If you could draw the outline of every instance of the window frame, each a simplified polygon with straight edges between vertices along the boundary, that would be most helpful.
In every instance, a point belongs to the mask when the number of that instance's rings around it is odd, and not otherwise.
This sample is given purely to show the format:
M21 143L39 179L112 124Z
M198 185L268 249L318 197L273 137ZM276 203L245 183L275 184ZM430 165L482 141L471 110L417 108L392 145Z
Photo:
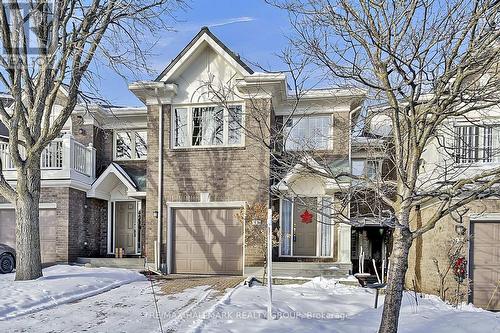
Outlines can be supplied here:
M207 108L212 107L216 108L221 106L211 103L189 104L183 104L173 105L170 120L171 128L170 143L171 149L177 150L194 149L214 149L244 147L245 145L245 131L243 125L241 128L240 139L240 143L234 144L229 144L229 108L234 107L241 107L241 123L244 124L246 120L245 115L245 102L233 102L228 103L227 107L223 106L223 143L218 145L192 145L193 125L193 113L195 108ZM175 135L176 131L174 127L175 121L175 109L187 109L187 124L186 128L187 136L187 145L183 146L175 146L176 140Z
M113 130L113 161L128 161L143 160L147 160L148 150L148 144L146 141L146 155L142 157L138 158L137 154L135 149L136 145L137 132L145 132L147 141L148 131L146 128L138 128L136 129L117 129ZM131 158L117 157L117 137L119 132L124 132L133 133L133 137L131 139Z
M333 140L333 130L334 124L333 113L310 113L304 114L293 115L285 120L293 122L294 118L297 119L302 120L305 118L312 118L316 117L321 118L329 118L330 122L330 125L328 129L327 148L320 148L308 149L306 150L319 151L329 151L334 149ZM287 145L290 139L290 135L292 131L297 125L292 123L291 128L284 123L283 125L286 130L283 142L283 149L286 151L294 152L302 150L300 148L294 149L296 148L288 148ZM298 143L294 143L292 144L298 145ZM310 129L308 127L308 132Z
M472 165L489 165L497 163L496 153L498 149L495 140L497 137L500 127L496 124L491 124L483 123L479 124L461 123L456 123L453 128L453 162L460 167L466 167ZM471 128L477 133L472 134L468 131L466 140L463 136L465 133L464 128ZM474 138L474 146L469 146L470 138ZM486 143L485 138L489 138ZM486 134L487 130L491 133Z

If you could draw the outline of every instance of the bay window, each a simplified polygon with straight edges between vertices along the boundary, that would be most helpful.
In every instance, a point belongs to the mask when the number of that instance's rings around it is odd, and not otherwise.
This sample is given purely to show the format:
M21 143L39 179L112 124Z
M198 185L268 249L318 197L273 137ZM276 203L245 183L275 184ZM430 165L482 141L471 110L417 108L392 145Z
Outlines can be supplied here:
M119 131L115 131L114 140L114 160L124 160L143 159L147 158L147 130L121 130Z
M308 116L295 116L290 118L286 124L285 129L285 150L324 150L331 149L331 139L332 119L332 115L312 115Z
M242 125L243 120L242 105L237 105L226 108L218 106L194 107L183 107L175 108L173 114L172 118L173 147L205 147L228 146L235 146L243 144Z

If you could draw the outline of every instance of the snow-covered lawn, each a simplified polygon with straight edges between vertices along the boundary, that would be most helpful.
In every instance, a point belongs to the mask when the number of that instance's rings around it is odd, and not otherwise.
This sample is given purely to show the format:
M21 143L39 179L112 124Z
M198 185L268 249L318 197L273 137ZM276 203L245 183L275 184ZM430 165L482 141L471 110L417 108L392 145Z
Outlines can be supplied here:
M149 333L160 332L158 317L155 305L155 296L164 332L185 332L196 319L219 300L223 295L209 285L205 285L189 288L174 294L166 294L163 287L183 281L153 280L154 292L150 281L140 274L129 270L105 268L89 268L70 266L56 266L44 270L44 277L38 280L29 282L13 282L14 274L0 276L0 308L3 318L0 322L0 332L72 333L77 332L144 332Z
M185 280L154 280L155 295L164 332L322 332L371 333L377 331L383 303L383 296L379 298L380 309L373 309L374 293L370 290L342 285L333 280L317 278L303 285L275 286L273 290L274 302L274 313L279 319L266 321L267 288L260 286L249 287L241 285L224 294L214 289L212 285L191 287L168 295L168 287ZM55 266L44 270L44 277L36 281L14 282L14 274L0 276L0 332L35 332L39 333L68 332L160 332L151 282L136 272L120 269L88 268L72 266ZM437 332L500 332L500 314L488 312L466 305L456 309L442 302L436 297L427 295L416 303L412 293L406 293L400 319L400 332L424 333Z
M199 320L192 328L195 332L343 332L353 333L376 332L380 321L383 302L383 297L379 297L379 309L373 309L374 297L373 291L357 287L351 287L335 283L335 281L318 278L303 285L275 286L273 290L274 312L280 319L270 321L266 321L267 288L260 286L249 287L240 286L231 291L217 304L203 315L203 319ZM457 309L440 301L437 297L427 295L423 298L418 298L418 307L412 293L405 293L399 328L400 332L426 333L435 332L479 332L500 332L500 314L481 310L469 305L465 305Z
M44 276L34 281L14 281L15 273L10 274L0 275L0 321L3 320L35 312L62 304L79 300L91 296L96 295L117 287L134 281L145 280L144 276L136 272L123 269L93 268L87 268L78 266L56 265L43 270Z

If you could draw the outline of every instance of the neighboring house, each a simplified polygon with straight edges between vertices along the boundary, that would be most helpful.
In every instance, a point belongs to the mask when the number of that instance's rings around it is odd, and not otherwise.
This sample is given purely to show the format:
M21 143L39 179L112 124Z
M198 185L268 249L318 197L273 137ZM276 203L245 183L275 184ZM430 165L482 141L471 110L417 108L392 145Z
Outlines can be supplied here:
M498 195L498 188L493 188L494 195L484 199L474 201L454 213L448 215L438 222L435 228L414 240L410 253L406 282L408 288L431 294L442 294L448 301L469 301L480 307L496 310L500 309L500 203ZM421 190L428 190L440 185L475 175L500 166L500 107L493 107L467 116L467 118L456 118L448 121L441 126L435 139L428 144L422 156L422 167L418 185ZM394 180L393 172L387 157L390 151L383 141L391 132L389 119L380 119L387 116L378 115L377 126L372 123L366 125L367 130L352 140L352 166L353 174L365 174L370 177L381 177ZM354 272L356 269L355 247L372 248L385 241L385 234L390 232L383 214L377 215L368 210L363 217L367 231L372 227L372 233L367 232L362 242L357 244L353 232L353 254ZM435 213L439 198L421 207L412 214L411 225L413 229L420 227ZM455 275L452 256L456 259L462 257L466 266L464 283L458 283ZM386 248L390 251L390 243L386 241ZM351 206L358 206L354 199ZM441 284L440 272L444 280Z
M449 272L444 279L445 298L453 300L469 301L482 308L500 310L500 204L498 188L493 187L494 195L471 203L442 219L433 230L416 239L410 253L410 265L407 275L407 282L410 286L414 278L419 289L428 293L435 293L439 291L440 285L435 260L443 273L450 264L450 252L455 252L455 248L460 247L456 254L465 258L467 276L463 284L459 286L453 272ZM430 184L438 182L444 183L470 177L500 166L500 107L496 106L470 114L466 118L455 118L444 125L440 132L439 139L432 142L423 154L422 181ZM416 213L412 222L415 226L424 223L435 211L435 202L421 207Z

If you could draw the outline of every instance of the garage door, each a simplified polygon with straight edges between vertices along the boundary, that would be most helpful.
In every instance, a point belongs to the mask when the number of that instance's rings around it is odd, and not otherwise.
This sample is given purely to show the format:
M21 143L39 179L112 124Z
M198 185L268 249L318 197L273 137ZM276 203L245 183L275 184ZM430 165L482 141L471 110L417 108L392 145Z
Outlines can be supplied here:
M500 310L500 222L476 222L472 224L473 241L472 242L472 292L473 304L484 309L495 310Z
M42 262L47 263L56 262L56 209L42 209L40 212L40 228L41 248ZM0 209L0 243L6 244L15 248L15 211L11 209Z
M243 227L236 217L240 209L174 209L175 218L174 243L174 272L178 273L201 274L242 274L243 260Z

